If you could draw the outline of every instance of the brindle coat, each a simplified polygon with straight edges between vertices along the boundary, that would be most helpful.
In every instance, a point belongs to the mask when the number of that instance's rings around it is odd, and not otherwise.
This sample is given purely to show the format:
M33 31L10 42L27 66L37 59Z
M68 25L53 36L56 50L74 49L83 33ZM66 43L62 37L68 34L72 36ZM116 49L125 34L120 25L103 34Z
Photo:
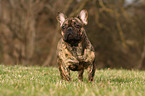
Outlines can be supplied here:
M66 29L63 28L62 29L62 37L58 43L57 50L57 60L60 73L62 79L69 81L71 80L70 74L70 70L74 71L78 71L78 76L79 80L83 80L83 75L84 69L88 68L88 79L89 81L93 81L93 79L95 72L95 66L94 62L95 58L95 54L94 49L87 36L84 28L83 25L82 21L78 18L74 17L76 18L69 18L64 21L61 27L65 27L67 30L67 28L71 26L75 30L71 29L74 31L74 35L76 31L79 35L75 35L75 37L78 36L80 36L80 38L76 40L76 37L74 41L72 40L74 39L69 40L67 36L65 39L65 33L66 31L67 33L69 32L64 30ZM76 23L80 25L78 29L78 26L75 26ZM69 24L70 22L71 19L71 24ZM71 38L70 36L69 38ZM67 38L67 41L66 39Z

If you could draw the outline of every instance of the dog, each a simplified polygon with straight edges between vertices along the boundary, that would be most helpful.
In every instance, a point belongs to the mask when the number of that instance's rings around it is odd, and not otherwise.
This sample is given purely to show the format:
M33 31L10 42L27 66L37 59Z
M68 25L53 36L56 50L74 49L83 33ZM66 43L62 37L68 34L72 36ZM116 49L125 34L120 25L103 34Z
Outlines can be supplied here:
M57 17L57 19L60 24L61 29L61 33L62 37L58 43L57 48L57 61L60 73L60 75L62 79L67 81L71 81L70 73L70 69L72 71L78 71L78 79L82 81L83 81L83 75L84 69L88 69L88 80L89 82L93 81L94 76L95 72L95 63L94 65L95 58L95 54L94 49L88 38L84 28L85 24L86 26L88 22L87 23L88 14L86 10L85 9L81 11L77 17L72 17L66 18L66 17L63 13L59 13Z

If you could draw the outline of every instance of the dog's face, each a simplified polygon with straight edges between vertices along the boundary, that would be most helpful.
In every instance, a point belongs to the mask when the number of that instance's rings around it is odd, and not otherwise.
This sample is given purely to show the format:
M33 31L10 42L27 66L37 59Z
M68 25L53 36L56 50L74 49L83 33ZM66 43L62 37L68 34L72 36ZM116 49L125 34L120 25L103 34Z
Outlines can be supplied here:
M65 15L62 13L59 14L57 18L57 19L60 23L62 37L64 41L70 44L72 45L70 46L74 46L76 45L82 40L83 36L83 26L87 24L87 17L88 15L86 10L82 10L79 14L78 17L65 18Z

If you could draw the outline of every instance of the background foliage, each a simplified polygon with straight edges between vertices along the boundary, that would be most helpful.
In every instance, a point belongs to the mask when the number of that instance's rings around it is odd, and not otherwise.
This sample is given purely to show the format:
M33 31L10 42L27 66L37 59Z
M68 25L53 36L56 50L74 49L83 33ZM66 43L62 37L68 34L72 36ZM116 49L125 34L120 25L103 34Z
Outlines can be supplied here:
M87 9L89 15L88 19L89 23L85 28L87 32L89 38L95 48L96 54L96 60L97 68L103 68L107 67L114 68L121 68L119 67L130 69L145 69L145 26L144 28L145 22L145 0L1 0L0 3L0 63L7 65L13 65L17 64L28 65L54 66L56 66L56 47L57 43L61 36L60 33L59 26L56 19L58 12L62 12L69 16L75 16L83 9Z

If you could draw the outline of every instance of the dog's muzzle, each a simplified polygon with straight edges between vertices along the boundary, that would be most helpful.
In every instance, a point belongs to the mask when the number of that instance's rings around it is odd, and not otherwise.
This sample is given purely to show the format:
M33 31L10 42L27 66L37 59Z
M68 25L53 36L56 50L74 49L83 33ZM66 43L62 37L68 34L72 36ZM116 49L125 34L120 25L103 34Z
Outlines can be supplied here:
M82 36L79 31L78 33L78 30L74 30L76 29L72 27L68 27L64 35L64 38L63 38L65 42L70 43L68 44L74 45L78 44L82 39Z
M71 40L75 39L75 35L73 31L73 28L71 27L70 26L67 30L66 35L65 33L65 37L67 40Z

